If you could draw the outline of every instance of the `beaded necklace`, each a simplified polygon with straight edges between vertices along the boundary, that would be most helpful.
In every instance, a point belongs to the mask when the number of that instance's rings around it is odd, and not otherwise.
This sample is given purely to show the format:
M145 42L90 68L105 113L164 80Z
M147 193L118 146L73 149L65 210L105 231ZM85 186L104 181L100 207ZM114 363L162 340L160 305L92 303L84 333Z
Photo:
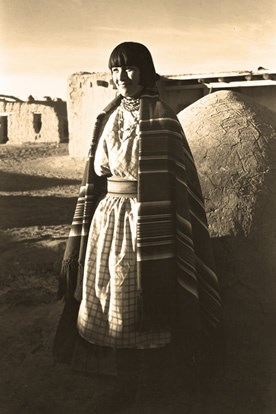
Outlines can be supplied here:
M140 98L126 98L124 97L121 102L122 105L125 110L130 111L130 112L139 110L140 104Z

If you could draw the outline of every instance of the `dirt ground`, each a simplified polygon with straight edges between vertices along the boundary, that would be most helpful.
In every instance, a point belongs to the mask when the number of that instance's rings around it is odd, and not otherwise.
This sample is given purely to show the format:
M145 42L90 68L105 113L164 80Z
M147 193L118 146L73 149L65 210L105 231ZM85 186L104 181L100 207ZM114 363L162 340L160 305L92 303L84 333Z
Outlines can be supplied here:
M0 145L0 264L1 268L0 279L1 284L0 299L0 327L1 331L0 342L0 414L61 414L96 413L92 402L99 396L108 395L111 385L103 379L93 379L73 374L68 366L54 363L52 356L52 347L55 330L63 304L56 300L57 279L65 243L68 233L83 170L83 162L69 158L67 145L37 145L31 144L22 146ZM222 374L216 378L209 396L209 406L205 405L196 413L203 414L274 414L266 409L262 389L266 387L261 377L260 382L254 378L261 396L254 395L241 386L241 379L249 375L251 371L241 372L238 366L226 380ZM155 407L146 404L142 405L138 412L143 413L179 414L196 412L187 407L181 399L184 395L178 395L173 405L166 407L160 403Z

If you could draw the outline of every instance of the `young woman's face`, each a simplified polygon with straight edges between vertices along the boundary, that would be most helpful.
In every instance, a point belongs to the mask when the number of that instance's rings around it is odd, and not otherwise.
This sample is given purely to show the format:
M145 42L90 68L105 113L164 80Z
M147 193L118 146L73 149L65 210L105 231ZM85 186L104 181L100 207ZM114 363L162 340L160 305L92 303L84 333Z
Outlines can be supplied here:
M125 97L134 97L138 95L142 91L143 87L140 83L140 69L135 66L119 66L111 68L113 82L121 95Z

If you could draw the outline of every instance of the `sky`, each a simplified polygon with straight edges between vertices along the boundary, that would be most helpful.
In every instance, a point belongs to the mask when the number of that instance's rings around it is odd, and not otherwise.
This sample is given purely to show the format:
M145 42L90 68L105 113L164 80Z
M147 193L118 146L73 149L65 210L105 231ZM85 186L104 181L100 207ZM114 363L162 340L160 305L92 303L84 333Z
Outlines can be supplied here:
M37 98L48 96L66 99L67 79L73 73L83 71L93 72L100 71L107 71L107 64L110 53L116 45L124 41L137 41L145 44L151 51L157 72L161 74L184 74L241 70L255 70L260 66L276 71L276 0L85 0L0 0L0 94L15 95L25 100L30 94Z

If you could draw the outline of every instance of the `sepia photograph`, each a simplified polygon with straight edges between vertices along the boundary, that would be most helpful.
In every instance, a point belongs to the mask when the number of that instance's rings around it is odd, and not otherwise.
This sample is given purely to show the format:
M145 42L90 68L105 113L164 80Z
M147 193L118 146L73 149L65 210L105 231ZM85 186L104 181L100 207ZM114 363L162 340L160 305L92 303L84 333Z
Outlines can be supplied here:
M276 5L275 1L199 0L0 0L0 414L276 414L276 31Z

